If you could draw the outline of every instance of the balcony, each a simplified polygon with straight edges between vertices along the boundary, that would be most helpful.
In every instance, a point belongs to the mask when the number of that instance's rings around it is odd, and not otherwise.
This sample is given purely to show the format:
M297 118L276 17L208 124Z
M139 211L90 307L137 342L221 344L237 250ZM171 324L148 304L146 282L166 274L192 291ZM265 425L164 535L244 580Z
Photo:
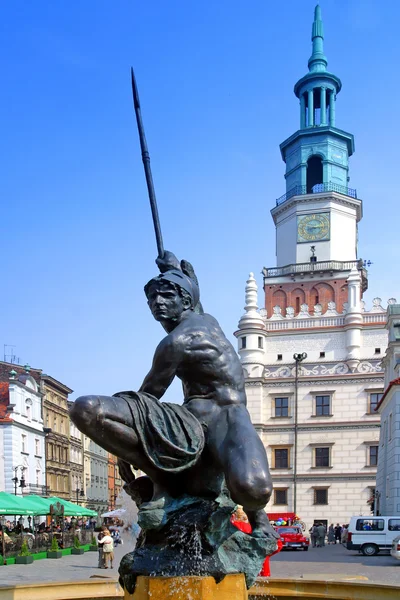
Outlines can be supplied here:
M49 496L50 488L47 486L32 484L26 484L22 491L24 495L30 495Z
M313 262L291 264L282 267L266 268L264 267L262 271L264 278L268 278L289 275L303 274L315 272L328 271L349 271L353 268L361 269L365 271L362 260L361 259L354 261L323 261L312 263Z
M336 184L331 182L326 182L328 183L323 183L314 185L311 192L307 191L307 185L293 187L293 188L276 200L276 206L283 204L287 200L295 196L310 194L314 194L328 192L334 192L338 193L357 199L357 193L356 189L349 188L349 187Z

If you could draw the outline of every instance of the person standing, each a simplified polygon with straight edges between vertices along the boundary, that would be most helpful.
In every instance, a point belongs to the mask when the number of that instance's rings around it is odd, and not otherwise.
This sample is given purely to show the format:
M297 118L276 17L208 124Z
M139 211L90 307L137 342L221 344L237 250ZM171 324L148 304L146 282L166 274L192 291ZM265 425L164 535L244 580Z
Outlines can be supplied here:
M317 530L317 546L321 547L325 546L325 542L326 530L323 524L319 523L316 528Z
M327 540L329 545L331 544L335 544L335 529L333 524L331 524L328 529L328 536Z
M104 531L107 529L104 526L101 531L99 533L97 538L98 552L98 568L105 568L104 558L103 551L103 539L105 535Z
M338 543L339 543L340 545L341 541L342 528L339 523L337 523L337 524L334 531L335 533L335 544Z
M102 539L103 550L103 554L105 566L104 568L107 569L109 568L109 562L110 564L110 568L113 568L114 550L114 543L112 538L108 529L104 530L104 536Z
M317 527L315 523L314 524L309 531L311 539L312 547L315 548L317 544Z

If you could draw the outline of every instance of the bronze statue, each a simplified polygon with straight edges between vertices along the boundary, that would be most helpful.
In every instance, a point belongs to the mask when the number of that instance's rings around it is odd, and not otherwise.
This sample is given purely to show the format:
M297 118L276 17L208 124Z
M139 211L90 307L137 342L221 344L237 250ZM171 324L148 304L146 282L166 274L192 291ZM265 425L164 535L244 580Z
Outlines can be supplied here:
M117 456L121 476L126 483L125 488L139 506L139 520L143 533L136 549L122 566L121 577L126 587L133 590L135 577L139 574L193 574L206 573L221 578L228 572L240 572L242 563L250 586L266 555L274 551L276 534L270 525L264 508L271 495L272 487L265 449L251 422L247 409L243 370L236 352L225 336L215 318L203 311L197 279L190 263L178 260L173 254L163 249L151 176L147 148L143 134L141 142L147 181L152 192L159 257L156 261L161 274L150 280L144 288L150 310L167 333L156 349L152 366L138 392L120 392L111 397L94 395L82 396L75 401L70 412L71 419L82 432L108 451ZM229 521L236 504L242 505L254 530L251 537L235 530ZM176 376L183 382L183 405L163 403L159 401ZM189 550L196 535L200 535L201 561L174 554L174 548L180 543ZM240 563L236 557L238 545L243 547L246 558ZM144 472L148 476L135 479L131 466ZM141 110L135 91L135 110ZM138 117L139 130L142 125Z

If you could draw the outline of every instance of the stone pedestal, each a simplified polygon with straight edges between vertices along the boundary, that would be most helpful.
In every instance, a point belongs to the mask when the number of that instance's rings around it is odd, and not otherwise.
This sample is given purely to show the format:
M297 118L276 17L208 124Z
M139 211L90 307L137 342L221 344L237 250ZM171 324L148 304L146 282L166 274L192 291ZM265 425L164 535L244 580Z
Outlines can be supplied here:
M248 600L248 593L246 587L245 579L243 574L232 574L226 576L221 582L217 584L213 577L199 577L195 576L181 577L155 577L139 576L137 579L136 588L134 594L129 594L126 590L124 600Z

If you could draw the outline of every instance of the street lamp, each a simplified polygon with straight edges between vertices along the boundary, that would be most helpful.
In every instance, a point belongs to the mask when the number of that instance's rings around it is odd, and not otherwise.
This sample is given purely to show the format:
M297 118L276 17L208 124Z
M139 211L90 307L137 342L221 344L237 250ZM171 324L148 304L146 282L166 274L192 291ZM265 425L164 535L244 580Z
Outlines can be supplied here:
M79 496L82 497L84 496L84 489L81 489L77 487L75 491L76 495L76 503L79 504Z
M295 361L295 389L294 434L294 453L293 476L293 509L294 515L296 518L297 510L297 461L298 439L298 386L299 366L301 362L307 358L307 354L304 352L302 353L295 353L293 357Z
M26 483L24 477L24 472L26 467L22 465L17 465L19 466L14 467L15 474L12 480L14 484L14 494L17 495L17 485L19 481L20 483L19 487L23 489L25 486L26 488ZM20 481L17 476L17 472L20 467L21 471L21 476Z

